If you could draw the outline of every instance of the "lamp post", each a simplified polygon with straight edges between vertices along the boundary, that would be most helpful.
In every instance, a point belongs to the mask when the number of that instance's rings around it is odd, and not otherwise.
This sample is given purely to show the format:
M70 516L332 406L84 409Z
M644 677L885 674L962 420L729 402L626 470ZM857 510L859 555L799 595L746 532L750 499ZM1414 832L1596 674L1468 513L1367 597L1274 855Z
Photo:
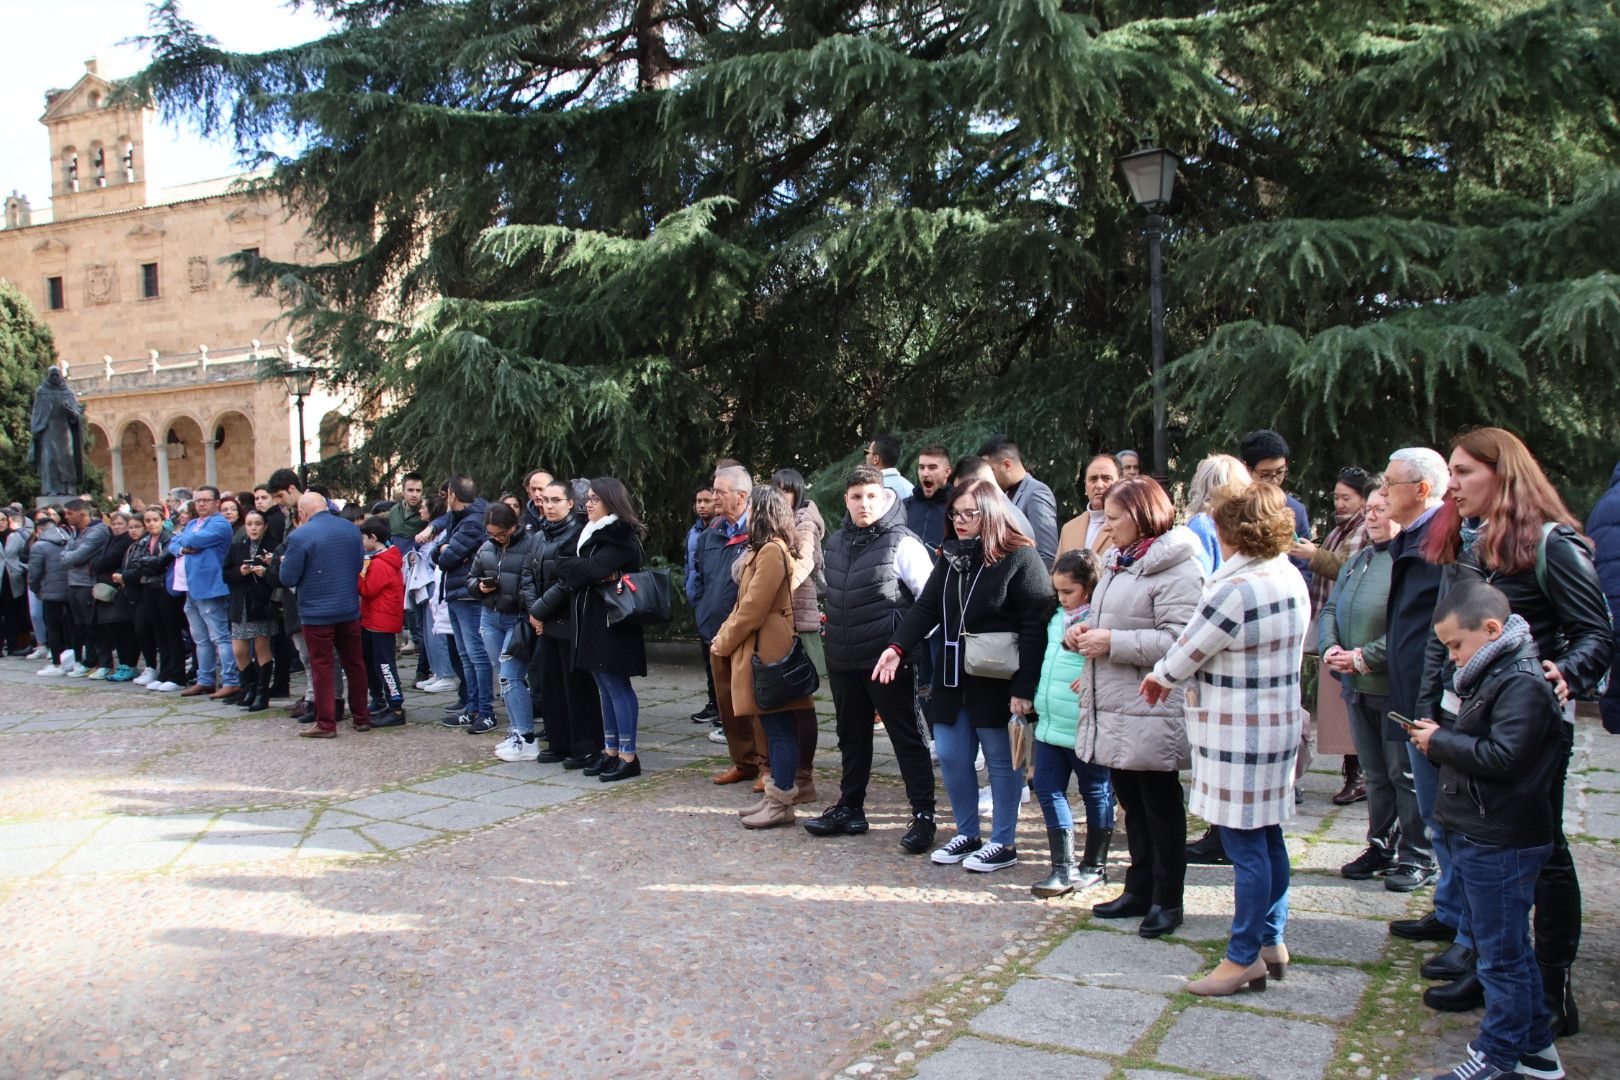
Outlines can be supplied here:
M1167 450L1167 404L1163 372L1164 352L1163 327L1162 238L1166 222L1163 215L1170 205L1179 159L1175 154L1145 142L1140 148L1116 159L1135 201L1148 213L1143 232L1149 241L1152 372L1154 408L1153 452L1155 474L1162 479L1168 475Z
M305 400L312 391L316 377L316 370L295 359L293 365L282 373L288 393L295 399L298 419L299 447L299 466L300 488L307 491L307 465L304 408Z

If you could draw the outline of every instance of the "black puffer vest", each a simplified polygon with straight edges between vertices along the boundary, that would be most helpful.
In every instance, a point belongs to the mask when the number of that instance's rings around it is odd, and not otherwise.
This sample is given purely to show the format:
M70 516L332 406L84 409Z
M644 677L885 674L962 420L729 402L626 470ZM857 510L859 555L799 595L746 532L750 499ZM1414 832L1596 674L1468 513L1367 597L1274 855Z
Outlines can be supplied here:
M823 634L828 672L870 672L915 599L899 580L895 565L896 550L902 540L915 535L906 527L903 503L897 499L886 514L871 526L859 529L846 517L841 528L829 539L824 552L827 591Z

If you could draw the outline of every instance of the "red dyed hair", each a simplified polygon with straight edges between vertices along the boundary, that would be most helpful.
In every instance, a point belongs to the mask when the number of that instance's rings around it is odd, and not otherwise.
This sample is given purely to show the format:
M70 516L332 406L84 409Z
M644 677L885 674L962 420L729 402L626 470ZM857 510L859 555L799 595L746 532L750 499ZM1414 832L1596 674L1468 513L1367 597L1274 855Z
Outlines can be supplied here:
M1513 433L1497 427L1484 427L1460 434L1452 443L1453 450L1460 449L1487 467L1498 481L1494 499L1483 515L1484 529L1475 552L1484 568L1515 574L1534 567L1545 524L1565 524L1581 531L1581 523L1575 519L1524 443ZM1426 560L1444 565L1457 561L1461 546L1461 518L1452 499L1446 497L1428 530L1421 550Z
M980 535L986 565L993 565L1019 547L1033 546L1035 542L1016 527L1009 511L1011 505L1003 492L991 482L980 479L953 489L947 508L947 513L954 509L963 496L972 495L980 512L981 530Z
M1142 538L1157 537L1169 531L1174 525L1175 512L1172 502L1160 484L1151 477L1143 475L1123 478L1109 489L1105 497L1105 505L1113 503L1134 522Z

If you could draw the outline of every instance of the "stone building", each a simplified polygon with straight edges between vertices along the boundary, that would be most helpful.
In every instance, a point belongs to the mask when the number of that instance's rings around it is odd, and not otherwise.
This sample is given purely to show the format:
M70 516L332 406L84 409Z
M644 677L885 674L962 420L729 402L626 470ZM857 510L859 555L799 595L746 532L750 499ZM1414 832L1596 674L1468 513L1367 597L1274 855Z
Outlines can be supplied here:
M4 227L0 229L0 274L28 295L52 331L70 383L84 404L90 439L89 458L107 474L110 487L150 499L169 487L211 483L237 490L265 480L275 468L299 464L299 412L281 379L259 381L260 360L294 358L278 303L231 282L227 259L238 254L307 262L317 255L301 222L272 195L250 191L251 173L156 191L146 181L150 111L109 104L114 88L92 61L71 89L47 91L42 122L48 131L53 175L50 210L33 210L24 194L5 199ZM309 461L346 448L347 426L339 400L318 384L304 403L305 449Z

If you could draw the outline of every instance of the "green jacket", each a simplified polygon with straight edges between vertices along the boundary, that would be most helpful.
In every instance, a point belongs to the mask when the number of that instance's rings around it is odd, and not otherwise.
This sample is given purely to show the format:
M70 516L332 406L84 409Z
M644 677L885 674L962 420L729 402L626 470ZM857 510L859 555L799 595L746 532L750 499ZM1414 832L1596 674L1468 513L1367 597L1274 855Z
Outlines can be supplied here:
M1346 650L1360 649L1371 674L1336 676L1361 694L1387 696L1390 688L1387 673L1385 632L1392 563L1386 543L1361 548L1342 566L1334 587L1317 619L1320 649L1323 654L1334 645Z
M427 523L421 515L421 507L407 515L406 505L401 498L390 508L387 519L390 527L392 540L411 539L425 527Z
M1078 718L1079 698L1069 687L1081 675L1085 657L1063 648L1062 642L1068 623L1067 615L1060 605L1048 625L1047 642L1040 677L1033 703L1038 719L1034 737L1039 741L1069 749L1074 747Z

